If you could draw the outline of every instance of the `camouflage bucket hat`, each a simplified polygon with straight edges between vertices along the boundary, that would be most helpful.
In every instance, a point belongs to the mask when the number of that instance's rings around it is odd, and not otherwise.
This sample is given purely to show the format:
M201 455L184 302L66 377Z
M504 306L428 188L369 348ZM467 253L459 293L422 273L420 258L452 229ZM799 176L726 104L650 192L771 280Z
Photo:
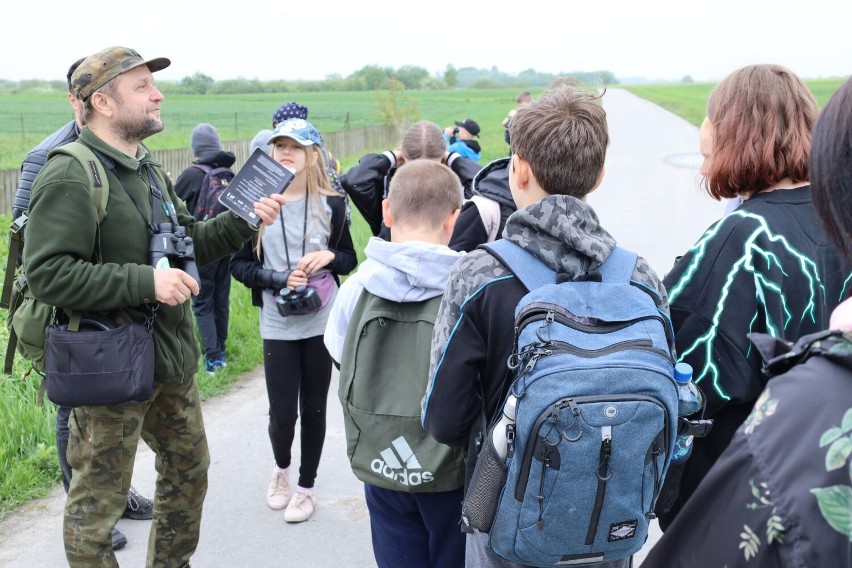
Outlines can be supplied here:
M84 101L96 90L120 74L145 64L152 73L169 67L171 61L167 58L157 58L145 61L135 50L125 47L115 46L100 51L86 58L78 67L73 74L71 80L73 90L77 99Z

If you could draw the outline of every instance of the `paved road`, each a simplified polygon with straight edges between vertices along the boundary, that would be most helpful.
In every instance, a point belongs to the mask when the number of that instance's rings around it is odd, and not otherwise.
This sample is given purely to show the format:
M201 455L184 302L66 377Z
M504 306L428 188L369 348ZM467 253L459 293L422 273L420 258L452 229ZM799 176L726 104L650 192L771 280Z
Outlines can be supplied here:
M276 564L289 567L373 566L368 518L362 488L349 469L335 379L329 394L329 420L326 443L317 481L318 509L311 521L297 525L285 524L282 513L269 510L265 504L265 488L273 464L267 437L267 405L261 368L242 379L229 394L205 402L204 411L212 459L200 544L192 565L198 567L261 567ZM604 184L589 198L605 226L623 246L636 250L662 275L670 266L675 256L682 253L721 212L722 206L698 191L697 128L679 118L623 91L614 89L605 94L604 105L609 115L611 141ZM57 568L65 566L61 535L61 520L64 495L59 485L48 497L31 503L0 522L0 566L11 568ZM122 520L118 526L128 537L130 544L116 555L123 566L143 567L150 522ZM153 494L154 480L153 453L141 443L132 482L145 496ZM660 534L656 530L638 559ZM298 443L293 462L298 463Z

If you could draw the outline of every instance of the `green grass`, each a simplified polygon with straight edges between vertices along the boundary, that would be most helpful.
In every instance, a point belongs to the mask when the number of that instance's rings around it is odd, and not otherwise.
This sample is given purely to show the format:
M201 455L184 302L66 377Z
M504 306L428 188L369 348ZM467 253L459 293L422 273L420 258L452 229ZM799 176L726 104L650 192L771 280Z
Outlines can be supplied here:
M42 407L37 404L40 376L34 373L25 377L29 365L17 354L12 375L0 374L0 443L0 518L16 507L32 499L44 496L61 480L55 443L55 426L56 406L46 400ZM230 298L229 337L227 346L228 366L213 375L208 375L200 364L198 376L199 389L203 400L224 393L247 372L252 371L263 363L262 342L259 334L258 309L251 305L250 289L233 280ZM351 232L359 260L363 260L363 250L371 234L366 223L357 211L353 209ZM5 267L8 243L4 238L0 247L0 265ZM8 335L6 327L0 325L0 343L5 351ZM0 216L0 226L8 226L11 220L6 216Z
M217 127L223 140L250 140L259 130L271 127L271 115L283 103L294 99L310 109L309 120L322 132L333 132L385 122L379 114L377 94L372 92L332 93L295 93L243 95L167 95L162 106L162 116L166 126L164 131L145 141L151 149L188 148L191 130L200 122L208 122ZM480 142L483 147L482 164L507 154L508 148L503 139L502 120L514 106L518 88L487 90L407 91L400 95L399 108L416 109L410 116L412 122L419 119L431 120L443 128L452 125L454 121L470 117L479 123L481 128ZM0 98L0 169L18 168L29 150L73 117L67 99L60 93L11 94L1 93ZM337 156L346 168L356 162L359 156Z
M706 113L707 101L715 83L677 83L675 84L659 84L625 85L623 88L672 112L682 117L696 126L700 125ZM845 78L810 80L805 81L821 108L825 105L833 93L845 82Z

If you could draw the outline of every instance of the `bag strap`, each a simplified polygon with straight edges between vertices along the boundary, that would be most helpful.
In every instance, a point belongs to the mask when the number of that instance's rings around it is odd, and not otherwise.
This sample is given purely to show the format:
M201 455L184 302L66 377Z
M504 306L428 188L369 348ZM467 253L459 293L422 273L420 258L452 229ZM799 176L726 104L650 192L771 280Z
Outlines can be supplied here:
M545 285L556 283L556 273L530 252L505 238L488 243L481 244L478 248L482 248L486 250L509 269L525 286L530 291Z
M81 164L86 174L91 199L96 212L98 227L107 215L106 208L109 196L109 183L103 161L91 148L77 140L51 150L47 159L59 154L71 156ZM22 215L12 223L10 231L11 241L3 292L0 298L0 306L8 308L12 302L20 303L17 299L12 300L12 290L14 279L14 263L21 240L21 232L26 225L28 219L27 215ZM11 326L4 362L4 372L11 374L18 337ZM68 310L69 328L75 331L79 328L81 313ZM98 234L97 252L98 263L101 263L100 235ZM43 401L44 383L41 384L39 396L39 405ZM31 294L28 289L24 296Z
M109 185L106 171L102 162L92 149L79 141L75 141L52 150L49 155L64 154L71 156L78 160L85 170L93 203L95 207L99 225L107 215L106 208L109 195Z
M9 309L11 302L13 285L15 277L16 267L22 240L21 236L21 232L28 219L27 215L24 213L14 220L10 228L10 235L9 246L6 269L3 286L2 295L0 295L0 308Z
M474 195L470 200L476 207L486 231L488 242L496 241L501 217L500 204L494 200L480 195Z

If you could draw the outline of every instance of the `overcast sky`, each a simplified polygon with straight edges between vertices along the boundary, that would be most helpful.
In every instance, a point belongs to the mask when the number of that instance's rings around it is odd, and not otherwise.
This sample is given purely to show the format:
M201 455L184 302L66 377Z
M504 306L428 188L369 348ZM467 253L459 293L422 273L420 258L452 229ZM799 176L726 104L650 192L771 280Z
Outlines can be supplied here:
M265 80L323 79L332 74L348 75L366 65L397 67L408 65L424 67L432 74L443 73L449 63L456 67L492 68L514 74L530 68L544 72L610 70L618 76L678 80L686 74L697 80L716 81L740 66L755 63L779 63L807 79L852 74L852 0L709 0L701 3L684 0L556 0L426 1L322 0L270 2L266 0L203 2L197 0L77 2L53 0L13 0L4 3L0 44L0 79L62 79L72 61L112 45L132 46L146 58L169 56L173 66L157 74L160 79L177 80L201 71L217 80L240 78Z

